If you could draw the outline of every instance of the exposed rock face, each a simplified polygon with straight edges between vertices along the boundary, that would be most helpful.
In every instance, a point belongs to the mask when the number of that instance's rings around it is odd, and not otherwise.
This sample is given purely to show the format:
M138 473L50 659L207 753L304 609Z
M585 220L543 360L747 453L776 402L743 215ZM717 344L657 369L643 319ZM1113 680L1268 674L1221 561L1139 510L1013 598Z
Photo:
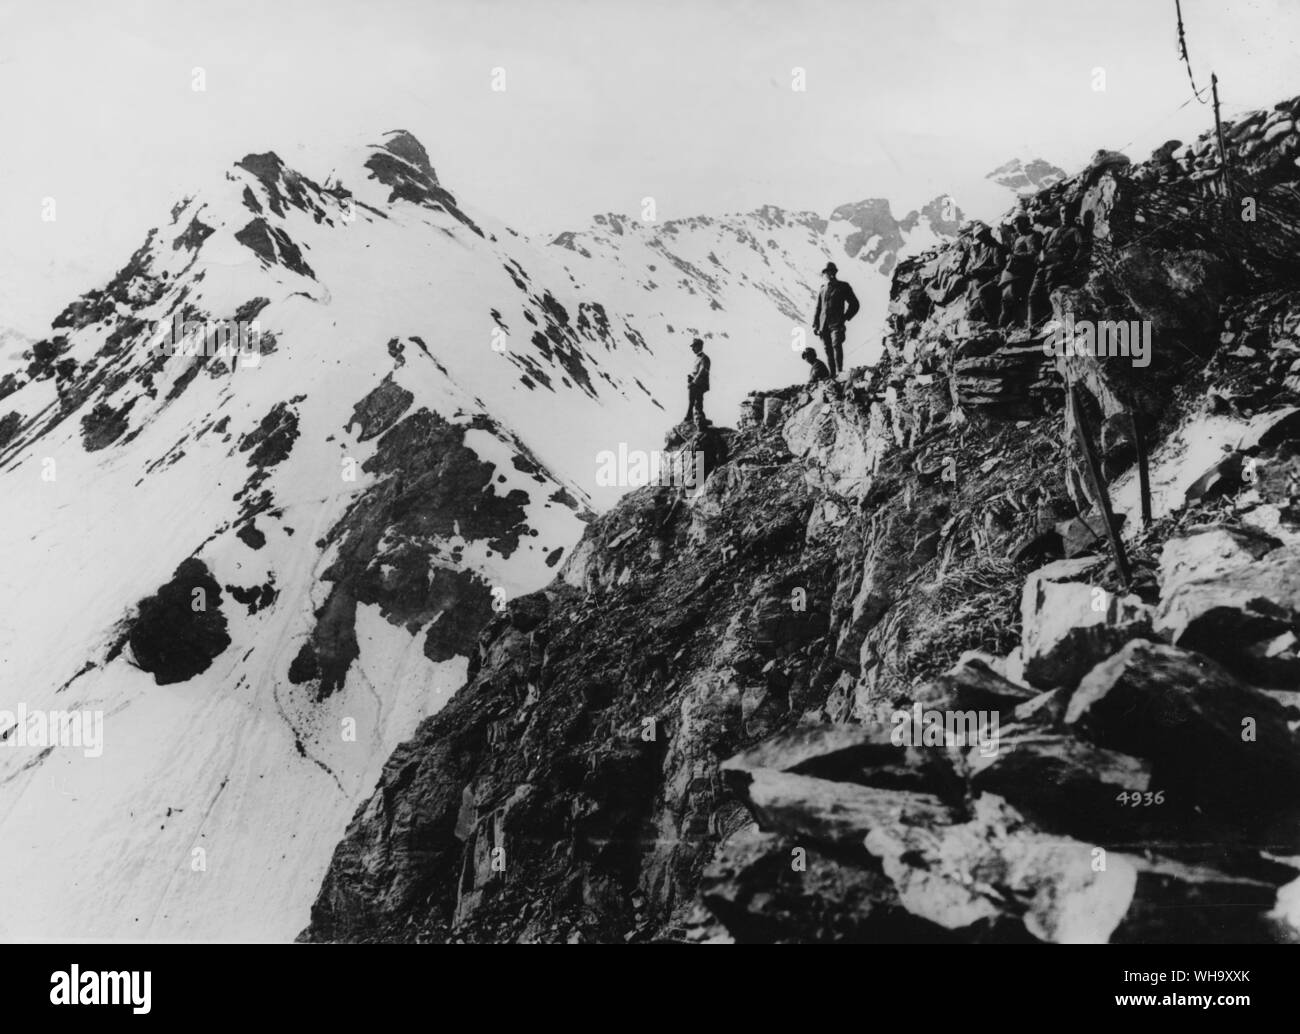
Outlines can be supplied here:
M1278 540L1249 527L1223 524L1192 528L1164 543L1160 560L1160 580L1166 598L1186 582L1211 578L1247 566L1281 544Z
M429 208L447 211L481 237L483 232L459 208L454 197L440 184L424 147L413 135L403 129L387 134L382 148L376 150L366 165L372 177L391 188L390 200L405 199Z
M920 212L911 211L901 220L895 219L888 200L876 198L841 206L831 214L831 221L845 221L855 228L845 239L845 249L851 259L863 254L869 263L880 262L880 270L887 275L893 270L899 252L905 244L904 233L913 229L918 223L920 215L925 215L936 233L950 233L955 231L963 218L961 211L949 197L941 196L927 203Z
M201 560L191 558L180 564L171 580L159 588L157 593L141 601L127 634L127 641L138 666L153 674L158 685L182 682L206 670L230 643L226 619L221 610L222 596L220 587Z
M1043 941L1072 943L1105 942L1129 909L1137 876L1128 860L1116 856L1109 867L1098 872L1092 865L1089 845L1051 837L1026 828L1021 817L996 796L984 794L975 803L972 821L958 825L933 827L900 819L872 830L865 841L868 852L881 859L885 871L898 888L904 908L946 930L969 933L1022 923L1025 934Z
M1022 601L1022 661L1025 678L1039 686L1074 685L1095 664L1111 654L1127 640L1148 634L1150 626L1149 608L1136 596L1115 594L1079 579L1098 566L1094 558L1058 561L1032 573L1026 581Z
M1025 162L1020 159L1013 159L987 174L986 178L997 182L1022 195L1032 195L1066 178L1066 173L1059 168L1041 159L1035 159Z
M838 387L791 389L751 400L736 431L719 429L703 487L642 487L591 526L552 587L497 614L480 637L468 684L395 755L337 849L304 940L1156 941L1297 939L1274 905L1293 894L1300 834L1296 695L1283 688L1297 641L1296 550L1300 541L1300 380L1289 380L1300 307L1293 289L1298 202L1294 101L1239 127L1237 179L1270 213L1244 234L1211 193L1217 178L1208 138L1140 165L1103 151L1085 172L1025 198L1026 225L985 235L978 227L896 269L884 360ZM1053 352L1051 335L1067 320L1148 323L1150 353ZM1080 473L1077 430L1094 443L1108 498L1121 514L1131 576L1122 580L1099 525L1097 489ZM1012 238L1056 230L1060 203L1078 215L1079 249L1058 263L1042 242L1012 262ZM1153 521L1143 528L1133 483L1137 428L1152 458ZM1193 492L1198 474L1227 456L1235 473ZM1225 448L1196 451L1211 431Z
M811 459L808 473L819 488L831 495L859 499L870 486L872 476L887 443L881 426L872 427L869 417L855 409L846 409L822 392L814 392L811 398L792 412L782 425L785 442L795 456Z
M1157 620L1159 631L1172 642L1201 651L1225 663L1235 663L1260 684L1294 689L1300 682L1300 666L1294 649L1300 629L1300 547L1283 547L1250 564L1183 580L1162 600Z
M491 614L491 589L479 575L453 566L454 554L430 558L427 541L459 535L468 540L484 540L490 548L508 557L528 530L525 518L526 492L516 489L500 496L493 481L494 469L465 444L466 426L453 425L423 407L398 421L378 438L378 451L361 469L385 476L384 490L362 497L326 537L326 544L339 543L335 559L321 575L333 587L315 613L316 624L291 665L290 680L296 683L310 682L322 698L337 689L360 652L355 630L358 604L378 604L387 619L414 632L429 623L423 653L435 662L473 652L476 636ZM392 421L410 401L384 383L359 404L355 421L371 432ZM263 450L276 440L272 433L257 448Z

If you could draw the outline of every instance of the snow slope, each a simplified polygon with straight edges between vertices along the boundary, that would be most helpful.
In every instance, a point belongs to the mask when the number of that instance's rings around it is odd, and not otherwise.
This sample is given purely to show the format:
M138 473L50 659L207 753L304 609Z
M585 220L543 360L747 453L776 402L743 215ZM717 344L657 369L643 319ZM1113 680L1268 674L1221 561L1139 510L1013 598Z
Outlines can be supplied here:
M881 200L843 206L827 218L777 209L648 225L602 216L591 229L534 242L465 206L440 183L421 144L399 130L331 165L339 173L320 184L268 154L249 154L176 206L111 282L70 304L43 341L7 347L0 375L0 587L0 939L289 939L301 929L333 848L393 749L462 684L478 630L504 600L548 583L591 510L608 507L624 488L596 485L602 449L656 449L683 404L688 340L704 336L715 364L709 410L725 420L746 392L802 378L798 330L809 317L821 265L834 259L864 304L847 342L849 363L868 361L879 337L893 263L953 233L960 213L941 199L898 220ZM103 750L19 745L18 710L103 712ZM257 322L256 354L167 354L158 347L175 319L193 321L201 345L217 344L222 321Z
M821 349L810 328L822 268L831 260L858 296L863 308L847 329L844 358L849 366L869 364L879 357L892 270L898 259L924 250L955 234L963 214L951 197L943 196L897 219L884 199L872 199L839 207L828 216L767 206L745 214L648 222L613 214L598 216L590 229L560 233L550 244L576 282L590 286L612 310L628 315L648 340L668 342L666 360L684 370L687 345L694 336L704 337L712 362L711 389L705 408L725 418L751 390L783 386L806 376L807 368L798 355L809 344ZM674 388L674 402L684 389Z
M662 413L634 376L653 382L654 367L617 322L607 329L575 326L588 311L555 265L499 226L464 215L438 188L406 136L358 156L355 195L317 185L262 155L180 206L108 289L74 303L53 328L56 356L0 404L24 423L1 453L4 611L0 621L0 710L103 710L104 753L17 747L12 724L0 760L0 931L7 938L123 937L290 938L300 927L332 846L393 748L464 679L466 647L495 600L540 588L580 532L591 423L663 428ZM133 663L132 616L188 556L199 558L222 588L219 605L230 642L200 674L163 686ZM267 355L196 357L151 352L150 335L177 310L196 320L231 318L254 302ZM315 649L319 678L288 677L307 643ZM354 407L379 389L382 405L353 421Z

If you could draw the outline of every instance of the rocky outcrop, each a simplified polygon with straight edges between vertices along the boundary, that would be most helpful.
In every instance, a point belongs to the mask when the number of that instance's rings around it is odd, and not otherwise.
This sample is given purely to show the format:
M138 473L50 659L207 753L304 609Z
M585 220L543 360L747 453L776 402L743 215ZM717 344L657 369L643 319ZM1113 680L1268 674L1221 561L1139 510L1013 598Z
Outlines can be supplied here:
M1150 633L1150 610L1137 596L1112 593L1081 578L1099 566L1093 557L1059 561L1033 572L1025 582L1021 611L1022 627L1021 661L1025 678L1039 686L1075 685L1092 666L1107 657L1127 641Z
M222 612L222 590L202 561L191 557L180 564L169 581L154 594L140 601L125 637L137 667L152 674L158 686L183 682L204 671L230 644L226 618Z
M1171 642L1199 651L1240 668L1259 684L1291 689L1300 684L1300 662L1296 650L1300 628L1300 546L1282 547L1261 558L1226 571L1210 569L1179 581L1163 599L1157 616L1157 629Z
M1012 159L986 175L986 178L994 181L1023 196L1031 196L1066 178L1067 174L1059 168L1041 159L1033 159L1027 162L1017 159Z
M1300 226L1294 101L1233 126L1233 181L1269 212L1247 235L1226 215L1209 137L1136 165L1112 152L1025 200L1016 224L966 227L953 242L897 266L884 359L835 387L793 388L751 399L736 429L677 430L670 445L711 452L703 486L644 486L592 523L552 587L510 604L481 634L467 685L396 753L334 855L304 940L1115 942L1296 939L1293 858L1300 855L1296 561L1300 540L1300 383L1288 380L1300 310L1288 282L1298 270L1290 227ZM1100 484L1116 507L1143 438L1158 504L1148 524L1129 506L1122 570L1101 527L1099 486L1081 472L1080 431L1095 445ZM1150 327L1150 353L1053 350L1066 321L1133 321ZM1220 456L1194 451L1208 417L1236 421ZM1231 463L1194 492L1199 471L1168 471L1169 457L1222 464Z

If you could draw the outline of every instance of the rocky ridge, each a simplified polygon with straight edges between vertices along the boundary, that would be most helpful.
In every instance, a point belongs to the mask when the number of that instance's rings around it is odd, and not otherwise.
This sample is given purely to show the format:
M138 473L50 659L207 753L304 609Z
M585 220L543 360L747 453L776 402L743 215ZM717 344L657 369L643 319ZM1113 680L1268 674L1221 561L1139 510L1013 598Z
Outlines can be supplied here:
M710 474L698 491L648 485L592 524L553 585L509 605L482 633L466 687L394 754L336 852L302 940L1173 941L1296 940L1300 844L1297 637L1300 632L1300 291L1295 290L1300 97L1228 127L1236 145L1228 197L1218 176L1201 176L1208 135L1170 162L1167 148L1137 167L1103 153L1088 170L1028 199L1022 214L1047 226L1062 200L1087 214L1087 256L1051 294L1052 324L989 326L961 291L927 292L972 249L977 228L897 269L884 360L840 385L790 389L751 399L736 430L674 431L670 446L708 449ZM1065 317L1150 321L1153 362L1139 369L1126 356L1052 355L1043 343ZM1101 530L1096 489L1078 474L1077 427L1095 439L1132 575L1120 571ZM909 714L977 715L997 732L993 751L986 740L902 721ZM1152 521L1143 526L1132 481L1137 428L1151 453Z

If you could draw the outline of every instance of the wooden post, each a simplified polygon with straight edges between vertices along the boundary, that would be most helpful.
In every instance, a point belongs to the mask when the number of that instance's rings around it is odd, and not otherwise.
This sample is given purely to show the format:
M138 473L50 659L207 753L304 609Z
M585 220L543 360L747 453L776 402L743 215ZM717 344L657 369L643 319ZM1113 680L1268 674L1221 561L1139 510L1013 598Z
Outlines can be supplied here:
M1220 104L1217 87L1217 76L1212 71L1211 84L1216 131L1221 166L1220 170L1224 196L1230 196L1230 186L1228 156L1221 122L1220 109Z
M1126 591L1131 585L1131 572L1126 554L1092 443L1084 426L1083 411L1077 385L1070 385L1070 391L1076 434L1084 458L1086 471L1100 510L1121 581Z
M1137 456L1140 499L1142 520L1144 529L1149 528L1152 520L1150 491L1148 458L1144 439L1140 430L1136 413L1131 409L1129 413L1132 433Z

